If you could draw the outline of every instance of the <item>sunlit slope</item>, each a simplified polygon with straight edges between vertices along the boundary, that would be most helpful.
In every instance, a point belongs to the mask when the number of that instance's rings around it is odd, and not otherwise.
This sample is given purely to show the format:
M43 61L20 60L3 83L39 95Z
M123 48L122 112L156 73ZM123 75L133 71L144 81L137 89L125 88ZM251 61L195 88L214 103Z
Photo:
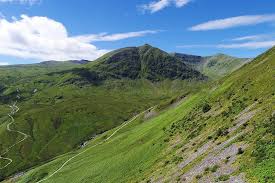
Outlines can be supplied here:
M155 167L156 171L150 175L151 180L155 180L173 182L179 181L188 182L196 181L201 182L229 181L242 182L274 182L275 178L274 172L275 168L275 150L274 137L275 133L274 129L275 121L275 49L273 48L252 61L222 80L213 85L209 90L209 94L200 105L195 108L191 113L180 121L176 121L167 131L170 137L170 140L176 148L169 151L166 159ZM164 166L165 162L169 162Z

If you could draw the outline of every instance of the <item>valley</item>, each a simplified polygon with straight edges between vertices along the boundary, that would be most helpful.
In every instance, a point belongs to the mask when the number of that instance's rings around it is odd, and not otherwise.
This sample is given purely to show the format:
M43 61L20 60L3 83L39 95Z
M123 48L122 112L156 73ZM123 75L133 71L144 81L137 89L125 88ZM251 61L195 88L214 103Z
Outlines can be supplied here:
M199 76L193 79L183 79L181 75L174 75L182 79L162 78L162 72L156 73L150 73L150 63L147 68L143 66L136 69L124 67L121 71L120 62L114 62L122 59L129 60L128 49L123 49L107 55L91 64L78 65L76 70L62 70L44 75L19 88L22 94L22 98L18 104L21 110L15 116L17 129L22 129L24 134L29 134L30 138L18 145L9 155L15 163L21 159L26 162L15 165L11 161L9 166L5 168L8 177L16 172L21 176L10 177L3 182L15 181L20 182L100 182L151 182L212 182L220 180L235 182L256 182L264 180L272 181L274 177L271 173L274 167L273 153L274 149L274 85L274 48L263 54L231 74L216 81L195 73L188 76ZM1 137L12 135L5 131L5 121L1 126ZM144 45L151 50L147 54L160 52L154 48ZM82 69L91 68L88 72L105 71L91 75ZM15 95L6 91L1 94L10 98ZM16 88L15 84L6 83L8 87ZM122 74L131 71L135 74L129 75ZM14 135L15 139L19 139L23 136ZM81 149L80 144L86 141L85 145ZM257 73L263 73L256 80ZM29 94L36 87L37 92ZM258 151L251 151L256 145ZM171 73L163 77L175 76ZM42 80L47 82L35 84ZM72 122L75 120L80 122L77 124ZM1 162L1 166L5 166L5 162ZM190 66L188 73L193 71ZM3 122L5 117L4 112L2 116ZM110 67L113 62L117 65ZM129 53L136 55L135 51ZM12 111L16 110L14 105ZM77 136L68 136L73 134Z
M212 0L81 0L0 0L0 183L275 183L275 11L275 1L252 0L248 1L232 0L228 1Z

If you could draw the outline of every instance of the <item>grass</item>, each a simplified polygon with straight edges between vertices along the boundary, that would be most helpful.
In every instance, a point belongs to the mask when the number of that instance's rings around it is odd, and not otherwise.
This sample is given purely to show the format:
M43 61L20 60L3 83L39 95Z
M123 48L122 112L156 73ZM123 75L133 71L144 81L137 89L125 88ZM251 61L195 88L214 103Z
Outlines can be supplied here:
M59 173L47 182L63 182L67 180L75 182L104 182L108 179L108 182L124 182L142 179L146 170L150 169L151 166L162 158L160 155L167 145L164 141L164 133L162 128L181 118L183 116L188 114L188 113L196 103L198 96L192 96L185 102L175 109L170 109L166 112L164 112L157 117L148 121L143 122L138 120L123 129L109 142L95 148L89 150L77 158ZM49 173L56 169L66 158L60 158L55 161L33 170L20 180L23 182L33 181L37 175L37 172L45 172ZM67 174L68 171L73 172L73 173ZM76 167L83 167L80 169Z
M178 81L166 81L159 83L153 83L141 80L138 81L124 80L118 81L109 81L100 86L92 86L81 88L72 85L59 87L55 86L42 90L41 89L28 100L20 102L18 105L21 109L15 117L16 120L15 127L32 136L24 142L20 154L16 153L22 147L18 146L12 149L14 153L8 155L14 158L15 162L22 162L17 164L12 164L5 172L6 175L52 158L57 155L67 152L78 147L80 143L117 126L136 114L148 108L157 104L161 101L166 102L175 96L180 95L184 87L188 86L188 82ZM19 137L6 131L6 125L8 121L1 125L1 133L0 135L1 139L5 139L0 147L0 150L13 143L15 138ZM4 110L1 117L7 117L5 111L9 110L6 105L7 110Z
M236 164L241 167L240 171L234 172L237 174L244 171L247 175L248 181L254 182L264 182L265 179L272 180L274 176L271 172L273 171L275 166L274 157L274 146L273 123L274 119L271 115L275 110L274 103L275 99L274 94L275 89L274 86L275 62L275 47L267 52L261 55L251 62L245 65L240 69L227 76L221 80L209 86L208 91L206 87L204 90L207 94L201 102L201 105L195 106L193 110L186 116L166 130L171 139L175 138L181 135L183 141L190 140L199 136L201 137L195 144L207 143L210 140L216 140L220 143L228 138L228 128L234 126L233 122L236 116L248 106L258 101L253 110L257 109L258 111L254 118L246 123L245 126L240 127L240 131L247 130L253 130L253 133L249 132L237 140L247 143L251 147L244 151L240 148L238 159ZM181 173L187 172L201 161L207 153L201 156L184 168ZM193 153L198 147L191 147L182 153ZM166 168L164 175L171 176ZM210 107L203 111L205 104L208 104ZM211 171L215 172L218 167L214 167ZM259 144L264 138L266 143ZM254 174L252 173L257 168L258 172ZM162 175L154 175L159 178ZM262 162L269 162L268 165ZM267 171L268 167L271 171Z

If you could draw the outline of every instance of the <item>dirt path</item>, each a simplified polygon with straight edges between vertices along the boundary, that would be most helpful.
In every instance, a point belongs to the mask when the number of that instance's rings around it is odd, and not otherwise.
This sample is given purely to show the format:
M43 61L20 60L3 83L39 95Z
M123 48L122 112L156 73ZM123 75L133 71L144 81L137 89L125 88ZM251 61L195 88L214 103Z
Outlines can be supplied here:
M126 122L113 132L109 137L102 141L92 146L91 146L77 154L70 158L61 165L60 167L47 177L43 179L42 179L36 183L40 183L45 181L52 177L59 172L72 160L89 150L106 142L110 139L120 130L130 123L136 119L137 119L137 117L154 108L155 107L152 107L143 112L135 116L130 120Z
M27 139L29 136L26 134L20 131L11 129L11 125L15 123L15 121L13 117L20 109L16 104L17 103L16 101L13 105L9 106L11 108L11 112L8 115L11 120L11 121L6 127L7 131L12 132L18 133L23 136L23 138L7 148L6 149L2 154L1 152L0 159L2 159L8 161L9 161L5 166L1 167L0 168L1 169L3 169L10 165L13 161L12 159L4 157L3 156L7 154L13 147Z

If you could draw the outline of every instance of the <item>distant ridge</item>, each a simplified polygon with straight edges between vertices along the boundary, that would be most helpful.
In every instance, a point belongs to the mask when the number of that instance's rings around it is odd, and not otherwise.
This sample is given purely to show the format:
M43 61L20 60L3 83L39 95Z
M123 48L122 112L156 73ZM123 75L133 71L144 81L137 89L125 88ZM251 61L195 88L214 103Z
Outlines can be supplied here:
M90 62L90 61L82 59L83 60L75 60L61 61L49 60L51 61L44 61L37 64L49 65L53 65L63 63L67 63L78 64L82 65L80 64L86 64Z
M253 59L247 58L239 58L220 53L216 54L212 56L203 57L201 56L191 55L179 53L172 53L171 55L179 59L185 63L185 64L194 69L213 79L218 79L224 76L229 74L243 66L245 64L251 61Z

